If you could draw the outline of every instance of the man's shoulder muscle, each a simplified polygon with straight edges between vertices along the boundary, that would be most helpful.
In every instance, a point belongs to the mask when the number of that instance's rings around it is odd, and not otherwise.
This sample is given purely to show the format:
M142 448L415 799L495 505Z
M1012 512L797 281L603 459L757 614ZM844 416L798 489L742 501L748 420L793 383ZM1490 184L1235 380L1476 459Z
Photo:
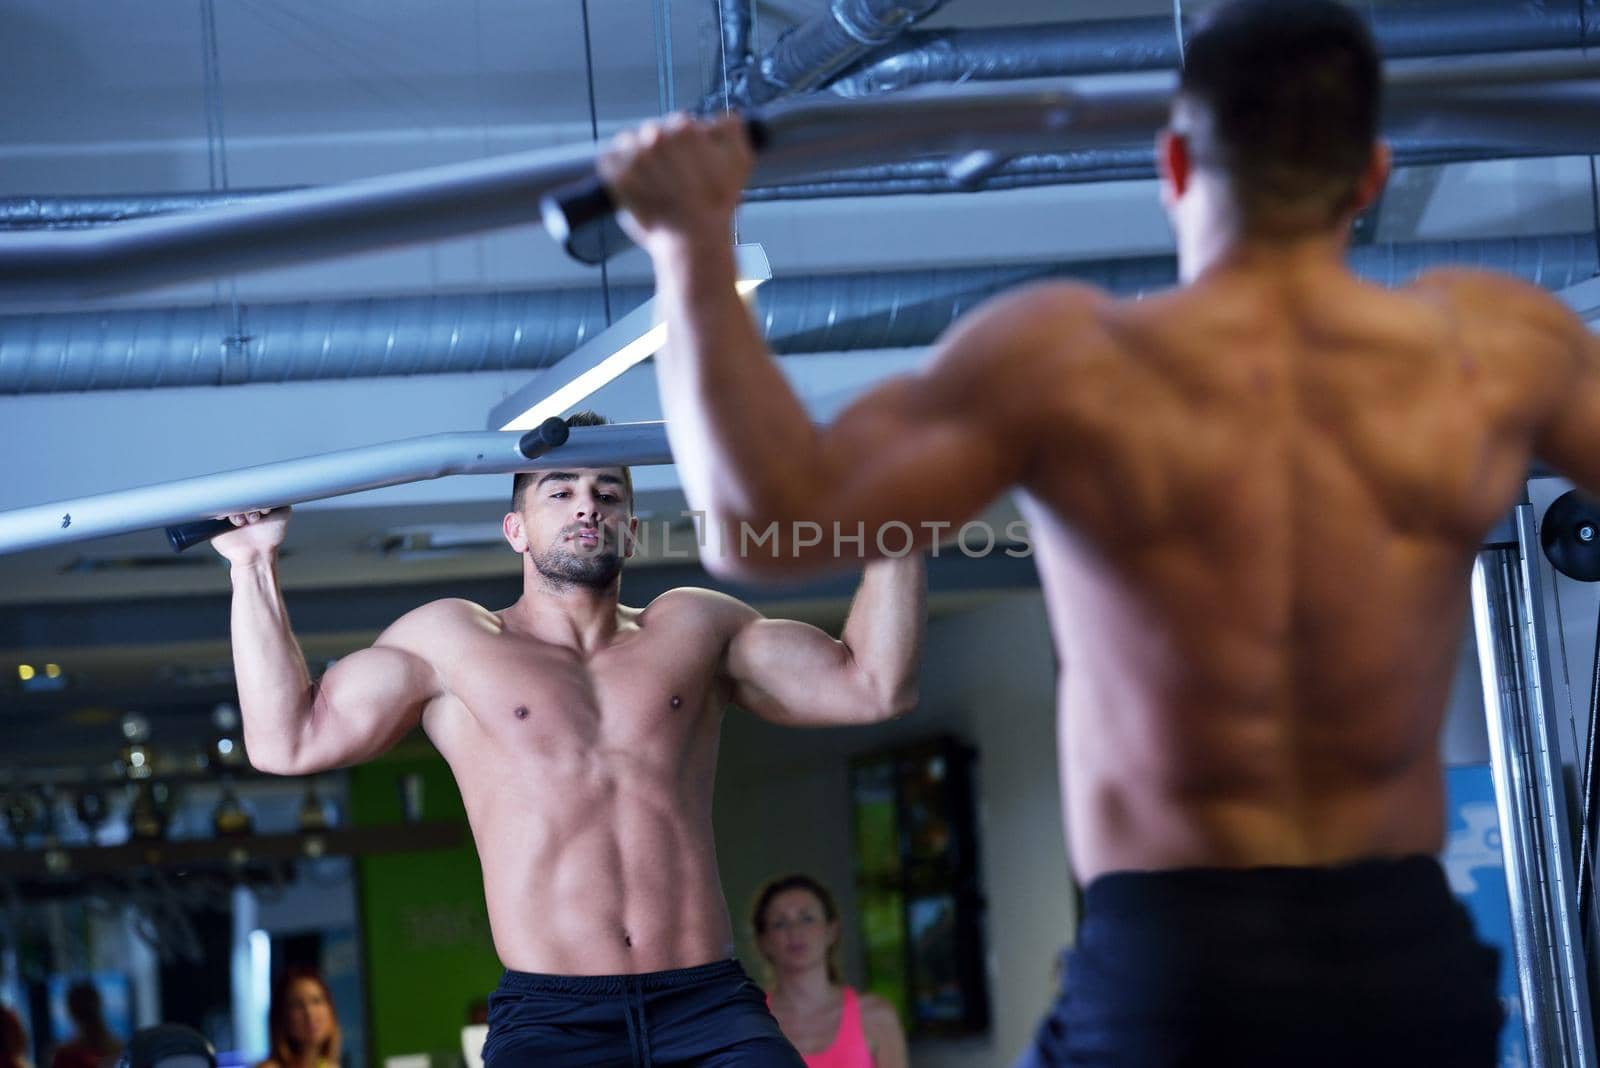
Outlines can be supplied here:
M1527 385L1529 401L1539 408L1556 401L1577 366L1584 328L1572 311L1550 292L1531 283L1489 271L1468 269L1439 269L1423 275L1411 286L1412 292L1444 298L1461 323L1461 335L1471 340L1478 355L1488 358L1504 379Z
M962 412L962 420L980 424L1003 437L1013 449L1031 455L1039 441L1055 437L1070 418L1071 397L1083 389L1086 378L1114 371L1120 364L1115 341L1105 322L1118 303L1095 287L1071 282L1050 282L1028 286L986 303L951 332L924 373L924 401L933 401L936 408Z
M647 625L653 621L669 619L675 626L688 622L732 631L760 616L754 609L731 595L707 588L686 586L672 588L659 595L648 604L641 615L641 622Z
M933 366L959 378L963 372L1016 374L1038 366L1054 367L1062 361L1081 361L1103 351L1106 337L1100 325L1106 310L1116 305L1114 300L1096 287L1070 282L1048 282L1027 286L992 300L967 317L951 335Z
M474 602L458 598L447 598L427 603L406 613L384 630L375 644L405 650L427 658L429 650L442 640L493 623L494 614Z
M1419 276L1408 289L1415 294L1443 297L1449 301L1453 311L1475 325L1521 325L1556 335L1565 332L1571 317L1564 305L1545 289L1517 278L1491 271L1468 268L1438 268Z

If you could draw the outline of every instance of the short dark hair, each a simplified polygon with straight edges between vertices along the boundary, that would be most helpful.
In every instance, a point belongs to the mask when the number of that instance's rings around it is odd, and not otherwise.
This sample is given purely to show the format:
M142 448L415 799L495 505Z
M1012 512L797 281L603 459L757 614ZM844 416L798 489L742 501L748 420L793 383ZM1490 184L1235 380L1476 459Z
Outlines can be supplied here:
M519 513L522 508L526 489L537 482L541 472L535 471L527 471L514 474L511 510ZM611 421L606 417L592 410L581 410L565 418L564 422L569 427L588 427L609 425ZM622 466L622 475L630 512L633 504L633 486L630 468Z
M804 890L816 897L822 905L827 922L837 922L839 918L838 908L832 894L820 881L806 874L795 872L770 879L759 888L751 910L751 927L758 938L767 932L767 911L776 896L791 890ZM837 945L828 951L827 964L829 981L837 985L842 982L840 969L837 960Z
M1231 0L1203 18L1187 41L1173 125L1188 138L1196 166L1216 169L1226 176L1246 232L1286 236L1331 227L1355 206L1358 180L1368 164L1378 134L1382 84L1381 62L1371 34L1359 15L1332 0Z

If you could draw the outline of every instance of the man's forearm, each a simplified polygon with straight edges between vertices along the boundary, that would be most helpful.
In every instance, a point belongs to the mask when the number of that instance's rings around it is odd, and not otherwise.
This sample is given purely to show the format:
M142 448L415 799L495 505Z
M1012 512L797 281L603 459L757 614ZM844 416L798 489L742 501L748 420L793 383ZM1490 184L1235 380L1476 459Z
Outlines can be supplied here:
M926 564L921 554L911 554L901 559L884 559L867 566L841 635L874 698L874 706L882 718L891 718L911 710L917 699L917 681L926 614Z
M779 369L735 287L737 268L727 239L676 242L655 253L659 304L669 328L668 343L658 359L658 374L670 441L690 503L723 523L789 520L789 501L810 499L804 487L815 475L816 430Z
M231 629L235 673L248 756L257 768L283 773L292 770L298 741L312 714L312 685L305 658L290 628L287 611L277 579L275 561L267 560L252 564L235 564L231 571L232 586Z

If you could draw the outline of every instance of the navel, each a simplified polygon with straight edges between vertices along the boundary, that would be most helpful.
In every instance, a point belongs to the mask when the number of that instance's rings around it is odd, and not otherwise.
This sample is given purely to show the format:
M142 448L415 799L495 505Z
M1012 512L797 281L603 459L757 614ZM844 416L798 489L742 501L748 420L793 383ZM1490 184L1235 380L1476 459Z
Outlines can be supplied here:
M520 720L526 719L529 714L529 710L524 704L523 706L518 706L514 711L514 716Z
M682 704L682 700L680 696L676 695L672 695L670 699L670 707L674 709L680 708Z

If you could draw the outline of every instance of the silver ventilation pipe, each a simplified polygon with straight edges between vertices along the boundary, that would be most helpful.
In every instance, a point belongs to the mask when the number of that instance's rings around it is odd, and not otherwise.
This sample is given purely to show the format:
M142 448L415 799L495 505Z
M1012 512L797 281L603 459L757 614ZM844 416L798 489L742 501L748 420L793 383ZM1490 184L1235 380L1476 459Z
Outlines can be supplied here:
M545 368L606 326L599 288L243 306L243 338L238 337L230 308L174 308L0 317L0 394L152 388ZM1164 288L1176 283L1176 262L1170 255L970 268L859 272L773 279L758 291L758 317L769 340L781 354L915 347L929 344L965 311L998 292L1032 281L1075 278L1124 296ZM1532 237L1369 245L1352 250L1351 265L1369 281L1399 285L1432 266L1451 263L1495 269L1554 290L1600 276L1600 246L1593 232ZM614 303L628 307L649 297L647 286L613 288Z
M1453 64L1421 66L1403 61L1391 68L1388 76L1405 78L1406 67L1426 78L1453 78L1456 82L1429 97L1426 111L1430 116L1450 112L1448 129L1418 123L1416 100L1412 100L1408 122L1398 129L1386 127L1399 165L1433 164L1499 158L1592 153L1600 143L1594 118L1598 90L1591 74L1579 79L1573 72L1593 69L1582 49L1524 55L1459 57ZM965 191L1152 177L1156 173L1148 129L1130 127L1122 145L1102 138L1097 146L1016 156L997 169L953 177L941 160L912 160L817 174L802 181L771 180L747 190L747 200L762 201L824 197ZM0 230L68 229L231 204L249 204L273 193L339 197L338 186L321 191L274 190L242 192L0 198ZM456 165L464 173L485 172L516 156ZM1473 74L1493 75L1496 84L1472 87ZM366 185L416 176L401 175L366 180ZM1067 130L1060 141L1070 143L1076 134ZM1403 93L1393 93L1390 105L1400 104Z
M1166 15L1007 27L906 32L827 85L828 91L845 96L871 95L932 82L962 82L1178 69L1181 57L1172 19ZM1503 0L1456 0L1452 3L1407 0L1401 3L1360 6L1385 59L1584 48L1600 26L1593 0L1553 0L1549 2L1507 2Z
M713 90L701 106L704 111L720 111L726 106L744 108L815 89L862 58L889 43L919 21L941 8L948 0L829 0L826 11L787 30L766 52L750 61L723 92Z
M53 197L26 196L0 197L0 231L46 229L79 229L156 215L175 213L249 202L255 199L304 187L221 191L136 194L76 195Z
M1153 143L1016 156L992 172L969 179L953 174L942 161L922 160L837 171L812 180L751 187L745 195L746 202L770 202L802 199L988 191L1154 178L1158 174ZM1554 135L1543 150L1535 150L1527 143L1506 143L1493 140L1448 140L1401 135L1387 138L1397 168L1499 159L1580 154L1578 139L1587 138L1589 144L1600 148L1600 135L1586 119L1568 131L1552 129L1563 121L1548 113L1538 120Z
M719 52L717 69L713 72L712 83L702 107L708 111L732 107L736 99L743 99L743 89L734 88L742 85L753 58L751 45L754 17L753 0L713 0L719 31Z

